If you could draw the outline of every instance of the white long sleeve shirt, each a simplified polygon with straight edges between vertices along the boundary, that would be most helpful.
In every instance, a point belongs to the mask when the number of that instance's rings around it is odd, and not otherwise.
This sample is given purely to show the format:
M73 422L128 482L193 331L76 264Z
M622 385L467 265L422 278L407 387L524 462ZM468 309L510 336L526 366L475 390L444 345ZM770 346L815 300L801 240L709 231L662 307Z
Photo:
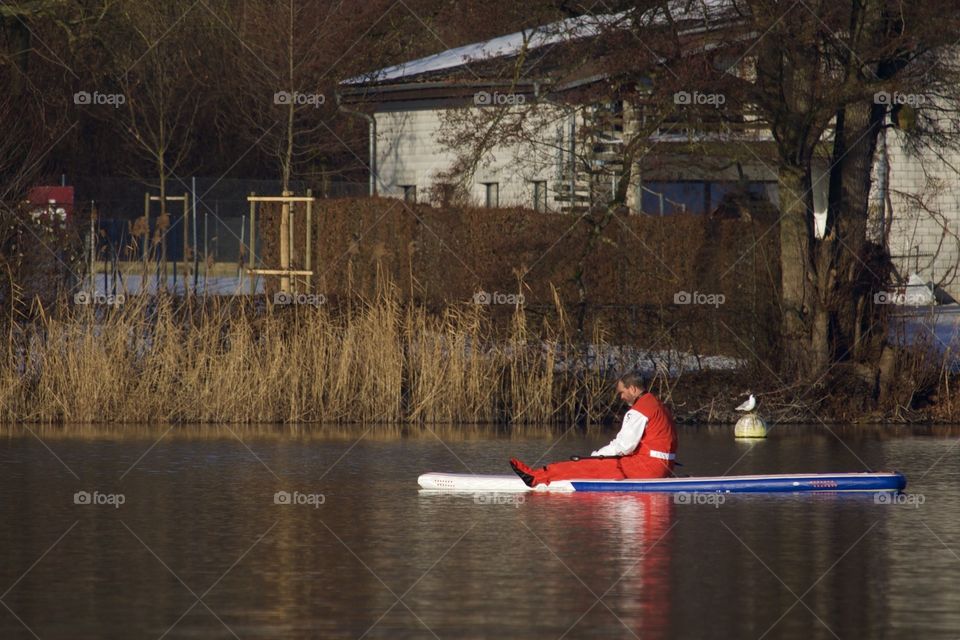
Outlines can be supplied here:
M629 409L624 417L621 429L615 438L608 444L593 452L591 456L617 456L630 454L636 449L643 435L648 419L645 415L634 409Z

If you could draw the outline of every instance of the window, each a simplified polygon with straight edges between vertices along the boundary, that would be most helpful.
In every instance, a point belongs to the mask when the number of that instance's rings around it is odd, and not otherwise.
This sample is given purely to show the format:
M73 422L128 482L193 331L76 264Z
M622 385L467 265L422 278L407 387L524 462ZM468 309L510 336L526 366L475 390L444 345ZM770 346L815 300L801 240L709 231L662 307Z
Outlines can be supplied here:
M704 182L644 182L641 188L641 210L645 213L656 215L667 215L681 213L703 213L706 199Z
M731 181L652 181L643 183L640 187L640 208L643 213L654 215L668 215L682 213L704 214L713 212L730 195L744 191L761 199L771 199L770 183L753 181L745 184Z
M489 183L482 183L485 188L485 206L488 208L494 208L499 207L499 183L495 182L491 182Z
M547 210L547 185L546 181L533 181L533 207L535 211L544 212Z
M417 190L416 185L400 185L403 191L403 197L404 201L411 204L416 203L417 199Z

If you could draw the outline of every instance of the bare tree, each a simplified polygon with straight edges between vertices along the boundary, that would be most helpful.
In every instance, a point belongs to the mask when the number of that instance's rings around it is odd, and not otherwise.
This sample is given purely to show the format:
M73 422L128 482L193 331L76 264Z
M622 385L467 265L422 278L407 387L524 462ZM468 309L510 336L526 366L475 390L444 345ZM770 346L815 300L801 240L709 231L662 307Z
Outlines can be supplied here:
M908 10L888 0L804 3L789 8L774 0L729 0L717 3L686 1L667 3L640 1L619 3L600 21L604 32L570 47L576 54L564 67L582 78L591 69L626 102L642 108L642 122L656 121L659 135L674 127L691 132L685 143L673 144L672 152L747 161L767 167L778 179L780 218L771 233L779 234L781 250L782 373L817 379L834 363L856 359L876 367L887 335L873 304L873 293L886 284L890 269L889 252L867 236L871 176L878 137L899 107L876 96L917 93L932 97L916 108L914 135L928 144L957 145L956 127L933 126L956 120L958 76L956 42L960 27L947 2L932 0L912 4ZM608 201L613 208L622 205L637 159L649 146L649 129L638 127L635 140L626 132L621 158L605 163L619 175L621 188ZM813 198L817 165L827 166L828 202L824 232L818 233ZM499 140L514 126L508 117L488 113L489 124L497 128L496 136L485 131L470 148L482 158L485 140ZM722 96L724 110L709 102L681 104L677 95ZM526 63L523 50L514 60L521 71ZM469 171L469 160L457 167Z
M324 1L285 0L279 3L256 0L245 4L242 14L221 16L236 36L231 45L230 58L235 77L230 85L239 131L250 145L267 157L279 176L284 191L288 191L294 179L321 178L333 171L328 159L345 149L335 125L329 121L336 112L332 89L335 81L337 60L341 52L338 44L348 19L339 3Z
M130 149L145 162L141 165L132 164L130 168L147 186L155 188L159 197L159 214L151 238L143 240L165 257L165 237L171 226L166 200L171 182L179 181L197 134L193 126L204 99L203 88L191 71L198 33L191 28L202 15L192 15L191 4L186 2L169 3L133 5L125 10L123 23L127 28L123 40L114 43L111 47L124 69L119 81L126 117L118 123L126 130L126 141Z

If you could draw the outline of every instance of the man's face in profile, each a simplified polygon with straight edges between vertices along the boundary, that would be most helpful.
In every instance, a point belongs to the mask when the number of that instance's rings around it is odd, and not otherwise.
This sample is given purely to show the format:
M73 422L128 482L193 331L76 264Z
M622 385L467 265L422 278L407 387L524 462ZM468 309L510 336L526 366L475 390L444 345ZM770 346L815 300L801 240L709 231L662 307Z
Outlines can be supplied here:
M621 400L628 405L632 405L642 394L642 392L638 387L634 386L625 387L621 381L618 380L616 390Z

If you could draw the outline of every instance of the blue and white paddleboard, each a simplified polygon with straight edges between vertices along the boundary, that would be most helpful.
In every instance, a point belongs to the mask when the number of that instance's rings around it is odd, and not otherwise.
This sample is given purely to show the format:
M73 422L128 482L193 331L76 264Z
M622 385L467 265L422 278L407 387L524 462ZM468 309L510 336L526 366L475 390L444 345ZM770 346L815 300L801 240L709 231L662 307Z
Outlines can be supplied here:
M425 473L418 478L419 487L428 490L458 492L525 492L529 491L592 492L690 492L713 493L785 493L808 492L868 492L901 491L906 487L906 477L896 472L873 473L789 474L669 478L641 480L565 480L529 488L515 475L484 475Z

